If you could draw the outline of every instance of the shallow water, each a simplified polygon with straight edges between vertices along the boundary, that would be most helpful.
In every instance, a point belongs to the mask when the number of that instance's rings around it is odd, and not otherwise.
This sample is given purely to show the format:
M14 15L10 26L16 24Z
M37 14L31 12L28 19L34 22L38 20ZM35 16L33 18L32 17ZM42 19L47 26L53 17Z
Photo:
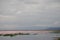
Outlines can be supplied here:
M20 35L12 37L6 36L7 37L0 36L0 40L53 40L53 37L55 37L59 36L60 38L60 34L47 33L41 33L37 35Z

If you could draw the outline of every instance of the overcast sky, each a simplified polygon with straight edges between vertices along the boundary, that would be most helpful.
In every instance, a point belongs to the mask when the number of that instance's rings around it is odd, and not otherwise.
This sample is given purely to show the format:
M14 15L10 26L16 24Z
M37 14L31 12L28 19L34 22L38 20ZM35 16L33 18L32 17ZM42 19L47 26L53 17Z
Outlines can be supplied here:
M30 27L34 28L34 26L38 29L37 27L39 26L39 28L42 27L44 28L49 27L60 27L60 0L0 0L0 30L20 30L26 28L27 30L29 26L30 29Z

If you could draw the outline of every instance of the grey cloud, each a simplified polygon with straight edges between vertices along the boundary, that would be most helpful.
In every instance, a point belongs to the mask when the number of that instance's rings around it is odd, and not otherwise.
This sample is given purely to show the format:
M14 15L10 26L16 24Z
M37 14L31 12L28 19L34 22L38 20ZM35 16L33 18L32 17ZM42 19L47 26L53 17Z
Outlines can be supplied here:
M6 0L6 1L2 1L3 3L1 3L1 8L0 9L3 9L0 11L0 13L5 15L15 15L17 11L20 10L20 11L25 11L26 12L26 11L30 11L31 12L31 11L34 11L35 12L35 11L43 11L44 10L45 11L46 9L45 9L47 6L49 6L49 3L46 2L50 2L51 3L50 1L52 0L47 0L45 1L44 0L41 2L41 0L11 0L11 1L8 1ZM35 4L34 2L37 2L38 4ZM29 2L33 4L29 4ZM10 4L12 2L12 4ZM27 10L25 11L25 10ZM22 1L22 2L21 1ZM52 1L53 2L53 1ZM28 3L27 3L28 2ZM48 4L48 5L47 4ZM27 9L28 8L28 9Z
M50 2L58 2L59 4L60 0L53 0Z
M17 25L17 26L13 27L14 28L16 29L16 28L18 29L18 28L20 28L21 26L24 26L24 27L27 26L29 27L34 25L41 25L42 26L42 25L45 26L45 25L48 25L48 26L56 26L57 25L57 26L60 26L59 24L60 24L59 20L60 21L60 6L59 5L60 5L59 1L60 2L60 0L5 0L4 2L3 0L0 0L0 15L3 15L3 16L11 16L7 18L7 17L3 17L3 21L1 21L2 20L1 18L2 18L2 16L0 16L0 19L1 19L0 21L1 23L0 23L2 25L6 24L6 25ZM57 21L59 22L58 24L55 25L54 23ZM2 29L4 29L6 27L2 26ZM11 19L9 20L9 19ZM13 17L12 16L13 16ZM15 18L15 19L14 19ZM0 27L1 28L1 27ZM8 27L9 28L9 27ZM12 27L11 27L12 28Z

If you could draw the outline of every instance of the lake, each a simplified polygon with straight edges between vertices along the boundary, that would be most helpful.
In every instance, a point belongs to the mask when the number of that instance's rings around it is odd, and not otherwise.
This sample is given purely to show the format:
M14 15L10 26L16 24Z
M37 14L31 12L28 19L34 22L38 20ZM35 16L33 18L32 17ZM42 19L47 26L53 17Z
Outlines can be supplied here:
M54 38L52 37L60 37L60 36L59 32L58 34L51 33L48 31L24 31L25 34L25 32L28 33L28 32L32 34L31 35L22 35L18 35L13 37L7 36L0 36L0 40L53 40ZM11 31L7 31L4 33L9 33L8 32L13 33L11 32L15 33L18 32L24 32L22 31L17 31L13 32L12 30L12 32ZM38 34L36 35L32 35L33 34L36 33ZM3 33L5 32L1 32L0 33Z

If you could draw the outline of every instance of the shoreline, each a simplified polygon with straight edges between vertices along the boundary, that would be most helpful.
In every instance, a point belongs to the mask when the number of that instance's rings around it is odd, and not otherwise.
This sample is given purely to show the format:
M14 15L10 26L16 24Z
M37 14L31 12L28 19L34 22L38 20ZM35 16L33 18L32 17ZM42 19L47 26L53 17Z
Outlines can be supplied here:
M47 33L52 31L0 31L0 34L10 34L13 33L11 34L18 33Z

